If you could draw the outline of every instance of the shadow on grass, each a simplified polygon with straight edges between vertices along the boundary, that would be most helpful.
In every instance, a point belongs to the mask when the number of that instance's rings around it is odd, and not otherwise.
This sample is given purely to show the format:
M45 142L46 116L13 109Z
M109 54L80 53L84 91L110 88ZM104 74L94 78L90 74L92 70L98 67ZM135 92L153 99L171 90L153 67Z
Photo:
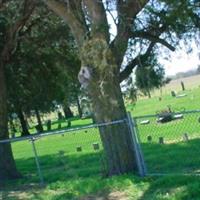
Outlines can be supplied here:
M199 173L200 171L200 139L194 139L186 142L182 142L169 144L144 143L141 144L141 146L143 151L145 162L147 166L148 173L155 174L164 174L168 173L170 174L195 173Z
M61 151L56 154L41 156L39 158L40 167L44 180L45 184L52 183L56 181L62 181L68 179L80 178L97 176L101 176L105 171L103 164L103 157L104 159L103 151L90 152L86 153L81 152L68 155ZM31 157L27 159L16 159L16 164L19 171L23 174L23 178L18 180L8 181L7 186L12 188L13 186L17 186L21 184L27 184L34 185L40 182L38 174L37 168L34 157Z
M195 200L200 199L200 178L199 174L200 170L200 139L194 139L189 141L170 144L143 143L142 146L146 164L147 164L148 173L158 175L157 177L148 178L149 180L149 187L139 199L142 200L148 200L172 199L176 200L191 199ZM184 177L183 174L188 174Z
M121 199L117 197L115 198L110 197L111 193L119 189L120 193L115 194L123 197L123 192L128 190L128 194L131 197L126 199L151 200L172 199L176 200L189 199L199 199L200 195L200 178L192 176L164 176L140 178L131 174L108 178L102 178L102 169L101 160L103 155L102 152L80 153L66 155L61 152L58 154L42 156L40 158L41 167L44 177L45 185L41 189L38 183L39 181L36 169L34 158L24 159L17 160L17 166L25 176L23 179L5 184L3 190L4 199L21 199L17 197L10 198L11 192L16 194L26 190L29 196L23 197L26 199L51 199L55 200L70 199L78 199L85 200L101 198L104 199ZM148 144L142 144L146 160L150 168L151 172L159 173L163 172L196 172L200 167L199 150L200 142L199 138L185 143L159 145L154 143Z

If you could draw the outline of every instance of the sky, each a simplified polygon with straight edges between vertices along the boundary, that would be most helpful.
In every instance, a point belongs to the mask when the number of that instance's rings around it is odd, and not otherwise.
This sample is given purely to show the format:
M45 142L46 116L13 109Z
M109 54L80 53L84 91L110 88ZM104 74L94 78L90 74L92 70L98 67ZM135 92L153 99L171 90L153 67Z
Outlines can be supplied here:
M180 41L180 47L177 47L174 53L168 50L167 51L167 52L170 56L169 55L170 59L166 60L165 57L166 53L166 48L162 46L160 46L160 51L162 56L159 57L159 63L163 65L165 69L165 73L167 77L168 76L174 75L179 72L185 72L193 69L197 69L198 65L200 65L200 45L199 48L198 48L194 41L191 42L192 52L187 54L186 46L185 46L183 41ZM115 37L117 32L116 27L114 24L113 17L115 18L117 15L117 14L114 10L112 13L112 17L108 12L107 16L108 20L110 26L111 40Z
M177 48L178 49L174 52L169 52L170 56L170 57L167 61L162 55L159 59L160 64L161 64L164 66L165 70L165 72L167 76L174 75L179 72L185 72L193 69L197 69L198 65L200 65L200 51L194 41L193 40L191 47L192 45L192 52L187 54L186 52L185 45L182 44L181 47Z

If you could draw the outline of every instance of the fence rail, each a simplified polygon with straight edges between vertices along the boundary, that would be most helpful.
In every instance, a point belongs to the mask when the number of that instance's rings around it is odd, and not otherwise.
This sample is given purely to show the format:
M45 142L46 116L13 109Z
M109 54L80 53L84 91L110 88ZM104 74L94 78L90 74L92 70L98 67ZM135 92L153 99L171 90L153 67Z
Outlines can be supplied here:
M26 178L22 182L35 183L39 181L42 185L45 181L49 182L82 176L86 177L91 174L102 174L106 172L105 151L101 139L99 128L105 126L116 126L121 123L125 123L129 128L134 146L135 155L140 176L151 175L181 174L184 175L189 174L200 175L200 169L200 109L193 111L187 111L180 113L171 113L172 116L168 118L168 121L162 120L160 115L148 115L131 118L130 114L124 119L107 123L93 124L81 127L55 131L41 134L33 135L27 137L13 138L0 141L0 145L4 145L4 143L11 143L17 167Z
M26 179L21 180L28 183L36 183L39 181L40 185L53 181L61 180L65 178L81 176L87 176L88 173L93 174L100 174L104 175L106 172L106 157L99 130L99 128L104 127L113 126L124 123L129 126L128 118L120 120L97 124L93 124L80 127L64 129L40 134L35 134L25 137L12 138L4 140L0 140L0 145L4 145L6 143L11 143L14 157L17 167Z

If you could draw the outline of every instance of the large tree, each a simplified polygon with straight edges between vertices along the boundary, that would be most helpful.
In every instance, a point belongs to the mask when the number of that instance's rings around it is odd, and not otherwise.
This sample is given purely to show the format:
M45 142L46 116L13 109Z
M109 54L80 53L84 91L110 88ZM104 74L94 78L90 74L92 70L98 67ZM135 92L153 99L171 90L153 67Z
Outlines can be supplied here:
M18 47L19 41L19 36L21 32L25 31L25 27L30 17L33 12L35 5L35 1L30 0L16 1L9 0L0 1L0 24L1 28L0 39L0 48L1 46L0 53L0 140L4 139L8 139L9 136L8 131L8 120L7 97L7 91L5 71L7 65L10 63L15 52ZM0 181L7 179L17 178L21 176L20 175L16 168L12 153L11 146L9 142L4 144L0 144Z
M198 18L197 13L194 8L194 2L190 0L177 1L159 0L156 1L142 0L71 0L44 0L43 2L63 19L68 25L77 43L82 66L79 73L79 80L86 89L92 101L96 120L99 123L112 121L126 118L126 112L120 88L120 82L128 77L132 70L142 59L146 59L157 42L174 51L175 48L165 39L169 38L171 43L175 37L171 32L176 32L178 37L182 37L184 32L191 32L193 21L197 25L198 20L191 20ZM110 126L100 128L100 134L107 157L108 175L119 174L135 170L136 166L134 154L134 150L132 145L128 127L126 123ZM113 18L117 31L116 35L113 40L112 31L108 22L108 15ZM135 57L129 57L128 63L125 67L123 60L131 54ZM183 11L190 17L180 16ZM186 24L191 24L189 29Z

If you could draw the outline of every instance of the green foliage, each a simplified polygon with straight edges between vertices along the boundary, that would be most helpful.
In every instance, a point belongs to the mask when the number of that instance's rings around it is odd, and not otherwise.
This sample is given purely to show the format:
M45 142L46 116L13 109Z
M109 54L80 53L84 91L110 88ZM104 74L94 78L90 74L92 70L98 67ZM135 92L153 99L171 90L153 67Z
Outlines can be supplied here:
M136 70L136 85L138 89L139 89L146 95L150 93L150 90L161 87L163 85L164 75L164 70L162 66L157 63L157 61L156 56L155 58L154 55L150 57L145 61L138 66Z
M59 104L65 101L67 97L71 96L72 92L78 91L78 84L74 77L77 76L80 65L80 63L77 57L76 48L72 37L69 32L69 28L58 18L51 13L47 14L47 10L41 8L37 10L30 20L30 24L20 33L24 38L20 43L14 56L11 63L7 65L6 72L10 107L11 113L20 107L21 107L28 112L36 107L41 111L45 112L51 110L53 107L52 101L56 100ZM45 18L45 20L41 20L39 17Z

